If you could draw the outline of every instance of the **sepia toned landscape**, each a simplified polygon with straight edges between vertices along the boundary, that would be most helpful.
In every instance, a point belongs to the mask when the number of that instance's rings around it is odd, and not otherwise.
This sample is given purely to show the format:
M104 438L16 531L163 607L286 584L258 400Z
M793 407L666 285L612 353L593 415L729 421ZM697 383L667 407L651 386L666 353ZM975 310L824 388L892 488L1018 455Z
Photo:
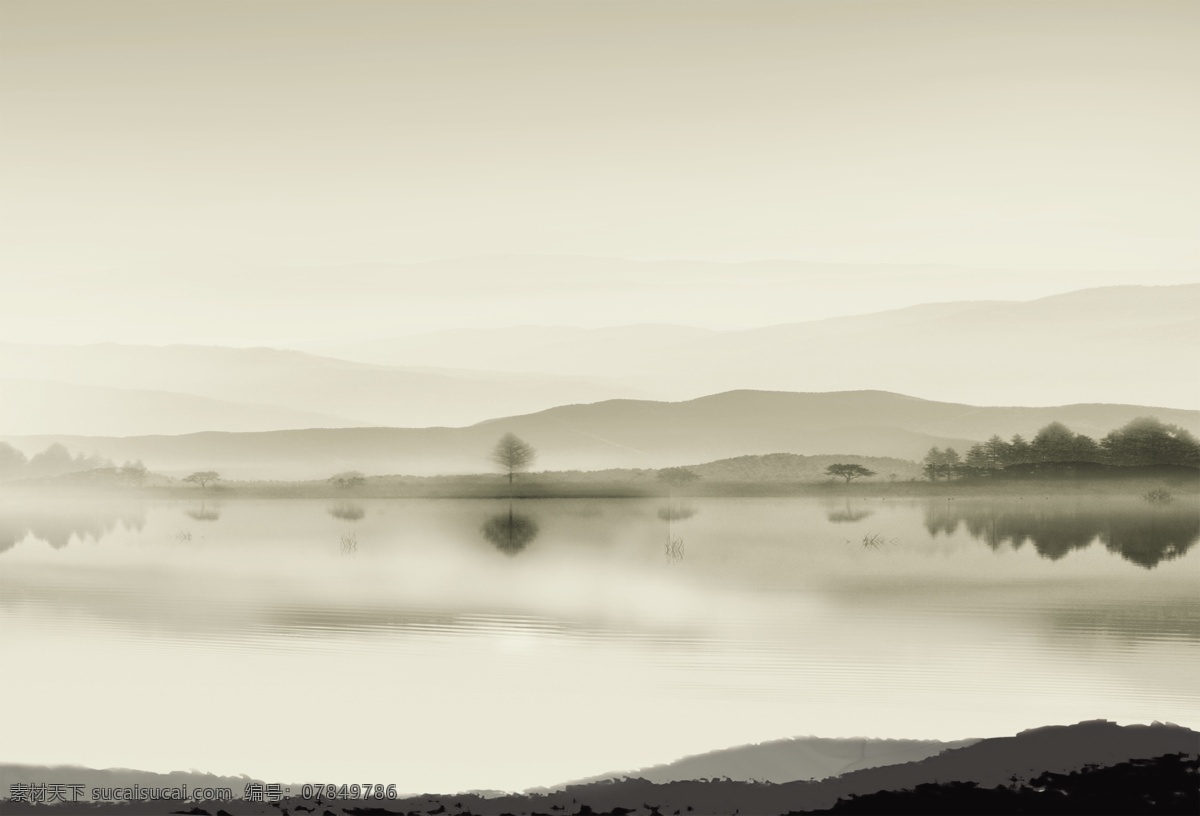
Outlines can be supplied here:
M1184 0L612 2L572 2L10 0L0 7L2 241L0 245L0 795L5 813L377 816L780 816L803 813L1196 813L1200 801L1200 177L1199 10Z

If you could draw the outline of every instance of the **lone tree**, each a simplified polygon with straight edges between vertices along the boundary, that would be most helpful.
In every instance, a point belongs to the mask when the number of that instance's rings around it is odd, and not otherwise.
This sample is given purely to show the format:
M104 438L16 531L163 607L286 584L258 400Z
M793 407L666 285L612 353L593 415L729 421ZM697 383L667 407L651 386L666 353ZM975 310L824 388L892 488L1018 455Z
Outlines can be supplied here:
M209 484L215 484L221 478L217 472L213 471L205 471L201 472L194 472L182 480L186 483L198 484L202 490L206 489Z
M513 434L507 432L499 441L491 455L491 459L501 470L507 474L509 484L512 484L514 474L526 470L532 464L536 457L535 449Z
M844 478L847 484L851 482L854 478L875 476L875 472L868 469L858 464L835 463L828 466L825 471L827 475Z

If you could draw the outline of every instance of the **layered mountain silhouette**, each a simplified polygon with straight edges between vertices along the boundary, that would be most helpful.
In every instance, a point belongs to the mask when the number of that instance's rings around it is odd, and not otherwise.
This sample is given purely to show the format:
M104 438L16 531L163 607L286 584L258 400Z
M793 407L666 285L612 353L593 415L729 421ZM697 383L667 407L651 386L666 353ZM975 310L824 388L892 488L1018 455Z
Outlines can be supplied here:
M1042 810L1036 797L1029 812L1080 812L1062 808L1062 791L1069 788L1086 797L1090 778L1093 786L1107 784L1106 774L1091 775L1108 767L1113 775L1132 783L1148 778L1136 770L1159 765L1164 775L1186 779L1194 778L1194 757L1200 754L1200 732L1169 724L1123 726L1099 719L1070 726L1051 726L1024 731L1014 736L980 740L914 761L860 769L816 781L795 781L779 784L748 782L722 776L657 783L644 778L611 780L568 785L560 790L520 794L431 793L394 799L321 802L291 798L276 803L256 802L208 803L212 808L193 810L176 802L141 802L101 805L81 805L88 813L118 811L127 814L215 814L220 807L239 815L290 812L318 812L333 805L350 816L454 813L475 816L499 816L506 813L641 816L690 813L698 816L802 813L839 807L839 812L894 812L887 810L856 810L849 806L860 798L885 792L917 791L928 800L979 788L1021 788L1023 796L1051 791L1041 803L1055 808ZM1133 812L1187 813L1190 805L1185 788L1183 802L1175 795L1161 807ZM6 813L23 814L36 806L6 801ZM1144 802L1162 791L1126 790L1134 800ZM5 767L6 778L38 769ZM1061 777L1074 774L1074 783L1065 784ZM737 749L724 753L728 759L738 755ZM1043 787L1030 787L1031 779ZM764 763L762 775L770 774Z
M120 436L157 433L186 433L215 430L244 431L363 426L458 426L505 414L534 411L563 404L642 394L634 388L554 375L521 375L480 372L442 372L367 365L280 349L125 345L55 346L0 343L0 387L6 396L0 406L0 433L64 433Z
M542 327L441 332L327 348L329 354L378 363L598 376L629 384L664 399L682 399L733 389L808 391L881 389L958 402L989 404L1041 404L1136 401L1178 407L1195 407L1197 394L1188 372L1195 366L1193 350L1200 339L1200 285L1118 286L1082 290L1025 302L998 301L935 303L875 313L733 331L710 331L651 325L598 329Z
M430 333L323 348L326 357L286 349L98 344L87 346L0 344L0 433L118 436L209 431L247 431L340 427L458 427L496 417L619 398L682 401L731 390L819 391L881 389L933 399L995 405L1129 402L1186 408L1196 406L1192 351L1200 337L1200 285L1092 288L1027 302L983 301L923 304L899 310L733 331L650 324L593 329L525 326ZM883 416L871 416L867 424L889 424Z
M69 436L3 437L28 455L58 441L73 451L95 452L114 461L141 460L152 470L165 473L209 469L237 478L323 478L335 472L356 469L371 474L477 473L491 470L487 454L502 435L512 431L538 450L537 469L655 468L748 455L777 453L858 455L919 459L931 446L964 448L993 434L1030 434L1051 421L1061 421L1076 431L1098 437L1138 416L1151 414L1194 431L1200 430L1200 412L1129 405L1075 405L1052 408L993 408L927 401L885 392L798 393L738 391L678 403L626 400L564 406L536 413L488 421L463 428L363 428L298 430L257 433L203 433L174 436L97 437Z
M0 411L0 426L15 433L37 433L71 427L76 433L90 435L179 434L198 430L253 431L318 427L352 427L369 424L344 417L284 407L233 401L153 389L113 388L108 386L16 378L0 378L0 388L5 395Z

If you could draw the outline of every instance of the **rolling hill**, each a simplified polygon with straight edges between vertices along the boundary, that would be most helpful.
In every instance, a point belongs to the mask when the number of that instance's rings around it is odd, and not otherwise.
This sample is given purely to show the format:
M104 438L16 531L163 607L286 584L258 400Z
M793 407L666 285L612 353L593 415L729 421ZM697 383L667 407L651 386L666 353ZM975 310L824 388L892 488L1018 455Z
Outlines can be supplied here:
M1050 421L1060 421L1077 431L1098 437L1138 416L1153 415L1196 432L1200 429L1200 412L1129 405L1073 405L1054 408L994 408L935 402L879 391L816 393L737 391L677 403L625 400L563 406L540 412L487 421L463 428L352 428L125 437L47 436L3 437L27 455L59 441L73 451L97 452L116 461L140 459L152 470L175 474L203 469L220 470L227 478L319 479L339 470L358 469L370 474L475 473L492 470L487 454L505 432L515 433L539 450L534 469L565 470L628 467L652 468L762 454L791 453L808 455L841 454L919 459L931 446L964 448L995 433L1031 435Z
M461 427L499 416L519 415L566 405L618 399L690 400L731 390L812 392L879 389L956 403L1046 405L1131 402L1186 408L1200 407L1194 372L1200 333L1200 285L1093 288L1027 302L990 301L925 304L892 311L734 331L655 324L586 329L529 326L437 332L332 348L355 361L280 349L99 344L87 346L0 344L0 376L6 397L0 407L0 434L105 436L350 427ZM937 430L899 425L908 431L959 438L975 435L969 417L956 425L945 420ZM845 426L897 428L894 416L859 411ZM1103 408L1092 419L1080 414L1078 431L1091 434L1108 430ZM904 455L913 445L876 441L884 455ZM753 451L721 448L720 456ZM845 452L840 445L819 452Z
M1076 774L1076 792L1101 799L1107 779L1086 776L1104 768L1118 769L1128 764L1145 766L1151 758L1200 755L1200 733L1174 724L1127 725L1099 720L1070 725L1036 728L1010 736L963 742L918 760L863 768L816 781L800 780L773 784L710 776L659 782L644 778L606 779L519 794L497 792L431 792L394 799L338 799L337 806L351 814L460 813L470 816L500 816L507 813L609 814L613 816L651 816L681 812L702 816L798 813L822 809L880 792L924 789L926 796L937 793L926 786L1009 790L1019 783L1035 809L1020 812L1047 813L1145 812L1194 813L1194 786L1181 798L1170 784L1166 790L1128 790L1129 780L1139 776L1126 775L1121 809L1077 809L1054 793L1042 799L1036 780L1047 774ZM177 801L148 801L63 805L64 810L149 816L212 811L182 809ZM80 779L138 784L219 779L237 790L245 777L213 777L197 774L147 774L134 771L84 771ZM236 813L267 814L283 809L312 810L311 801L293 794L280 802L237 801ZM61 771L27 766L1 766L5 778L21 780L42 772L38 780L59 779ZM1161 807L1137 808L1141 796L1164 796ZM31 813L36 805L7 801L6 812ZM927 809L900 812L972 812L960 810L931 810ZM743 749L717 753L731 757ZM853 809L849 812L898 812Z
M952 749L966 747L980 741L975 739L946 742L927 740L869 739L845 739L798 737L730 748L687 757L667 764L618 773L608 773L568 783L578 785L624 778L643 779L657 784L702 779L724 779L781 784L803 780L818 780L858 770L920 761Z
M279 349L100 344L85 346L55 346L0 343L0 370L5 395L0 410L0 433L127 435L155 433L184 433L215 430L250 431L299 428L373 426L416 427L465 425L499 415L535 411L566 403L639 395L631 386L618 387L571 376L502 374L479 372L439 372L369 365Z
M140 434L181 434L203 429L219 431L256 431L320 427L355 427L366 423L338 416L277 406L236 402L157 390L117 388L28 379L0 378L0 390L5 394L0 406L0 428L12 434L37 434L68 428L79 434L121 436Z

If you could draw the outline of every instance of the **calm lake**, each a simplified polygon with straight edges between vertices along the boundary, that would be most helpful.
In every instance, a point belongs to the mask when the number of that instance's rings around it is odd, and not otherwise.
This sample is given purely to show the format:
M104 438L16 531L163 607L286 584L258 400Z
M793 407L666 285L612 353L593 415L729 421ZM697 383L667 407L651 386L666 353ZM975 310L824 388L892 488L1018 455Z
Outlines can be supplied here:
M2 761L249 774L275 782L396 783L401 792L522 788L668 761L702 751L796 735L957 739L1011 734L1023 728L1097 718L1128 722L1169 721L1200 729L1200 515L1194 496L1155 508L1136 498L912 499L441 500L228 500L111 503L20 498L0 497L0 648L4 656Z

